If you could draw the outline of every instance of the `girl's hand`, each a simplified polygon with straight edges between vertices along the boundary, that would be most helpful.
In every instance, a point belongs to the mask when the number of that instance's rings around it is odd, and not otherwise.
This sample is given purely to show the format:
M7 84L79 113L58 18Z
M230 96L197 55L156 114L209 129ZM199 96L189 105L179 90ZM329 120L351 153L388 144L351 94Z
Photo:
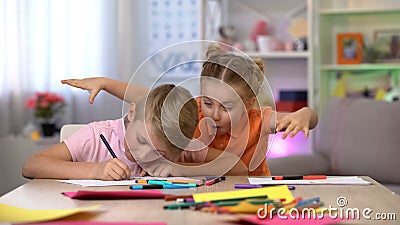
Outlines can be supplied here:
M130 176L131 172L129 168L125 163L120 160L116 158L103 162L97 164L94 169L94 175L93 175L95 179L106 180L121 180L130 179Z
M291 132L290 137L294 137L299 131L303 131L306 138L309 136L310 122L313 112L312 110L307 107L305 107L293 113L289 113L276 122L277 126L276 131L279 132L283 130L285 130L284 134L282 135L282 139L285 139Z
M89 104L93 104L95 98L100 91L104 89L104 84L105 86L106 79L101 77L95 77L95 78L75 79L74 79L61 80L62 85L63 84L71 85L70 86L86 90L90 93L89 100Z

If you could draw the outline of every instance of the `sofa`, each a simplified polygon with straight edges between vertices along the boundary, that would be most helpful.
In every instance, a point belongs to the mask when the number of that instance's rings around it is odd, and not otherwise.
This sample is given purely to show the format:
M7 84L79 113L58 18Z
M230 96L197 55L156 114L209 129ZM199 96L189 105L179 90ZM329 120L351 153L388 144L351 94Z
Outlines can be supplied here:
M355 98L333 98L327 101L325 110L319 117L319 123L313 132L314 138L314 148L312 154L295 155L279 158L274 158L268 159L271 175L300 174L356 175L363 176L369 176L381 183L394 192L400 194L400 106L400 102L391 102L377 101L369 99Z

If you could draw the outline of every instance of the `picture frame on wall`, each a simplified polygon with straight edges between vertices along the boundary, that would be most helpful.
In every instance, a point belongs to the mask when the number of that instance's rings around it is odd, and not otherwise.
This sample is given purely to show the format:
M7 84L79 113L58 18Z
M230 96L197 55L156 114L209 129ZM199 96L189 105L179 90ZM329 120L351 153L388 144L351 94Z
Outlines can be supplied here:
M393 60L398 61L400 60L400 29L387 29L383 30L375 30L373 40L376 46L376 49L379 53L379 61L389 61Z
M336 40L337 52L337 63L340 64L358 64L362 63L362 59L363 39L363 34L361 33L338 33L337 36Z

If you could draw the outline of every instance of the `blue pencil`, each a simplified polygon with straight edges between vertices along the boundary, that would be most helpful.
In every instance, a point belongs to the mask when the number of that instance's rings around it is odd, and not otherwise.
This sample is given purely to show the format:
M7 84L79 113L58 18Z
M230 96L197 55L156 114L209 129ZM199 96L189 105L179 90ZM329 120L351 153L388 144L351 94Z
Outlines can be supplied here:
M112 156L113 158L117 158L117 157L109 144L105 138L104 135L100 134L100 137L108 150Z
M155 184L148 184L146 185L132 185L131 184L130 189L134 190L151 189L176 189L187 188L196 187L190 184L167 184L163 185Z

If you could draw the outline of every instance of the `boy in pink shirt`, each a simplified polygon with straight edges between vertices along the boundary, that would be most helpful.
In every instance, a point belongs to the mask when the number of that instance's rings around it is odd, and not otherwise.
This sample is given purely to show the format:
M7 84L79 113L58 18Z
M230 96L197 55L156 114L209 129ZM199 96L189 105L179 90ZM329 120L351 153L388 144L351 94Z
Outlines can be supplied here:
M64 142L70 153L73 162L104 162L110 160L112 157L110 153L100 138L100 134L102 134L108 142L118 159L126 164L131 172L131 174L140 174L142 170L138 164L130 162L126 153L124 135L125 137L125 129L124 118L121 118L116 120L110 120L91 123L85 126L64 140Z
M132 103L128 113L124 118L91 123L84 127L62 142L54 145L36 154L26 162L23 168L23 176L29 178L80 179L90 179L113 180L129 179L133 176L142 176L148 173L155 176L191 176L208 174L208 171L201 171L195 168L182 167L174 163L178 158L190 162L190 153L184 154L182 150L196 143L191 140L198 122L197 118L193 120L193 115L197 113L197 106L195 101L186 89L172 85L161 85L150 92L145 100L141 100L137 104ZM221 152L206 151L197 145L197 150L202 150L204 157L203 161L211 161L216 158L222 158L223 163L237 165L231 170L232 174L245 174L245 166L239 162L233 155L225 155L225 157L218 157ZM103 134L118 158L113 158L100 138L100 134ZM182 132L170 132L179 130ZM162 115L164 107L169 110L164 110Z

